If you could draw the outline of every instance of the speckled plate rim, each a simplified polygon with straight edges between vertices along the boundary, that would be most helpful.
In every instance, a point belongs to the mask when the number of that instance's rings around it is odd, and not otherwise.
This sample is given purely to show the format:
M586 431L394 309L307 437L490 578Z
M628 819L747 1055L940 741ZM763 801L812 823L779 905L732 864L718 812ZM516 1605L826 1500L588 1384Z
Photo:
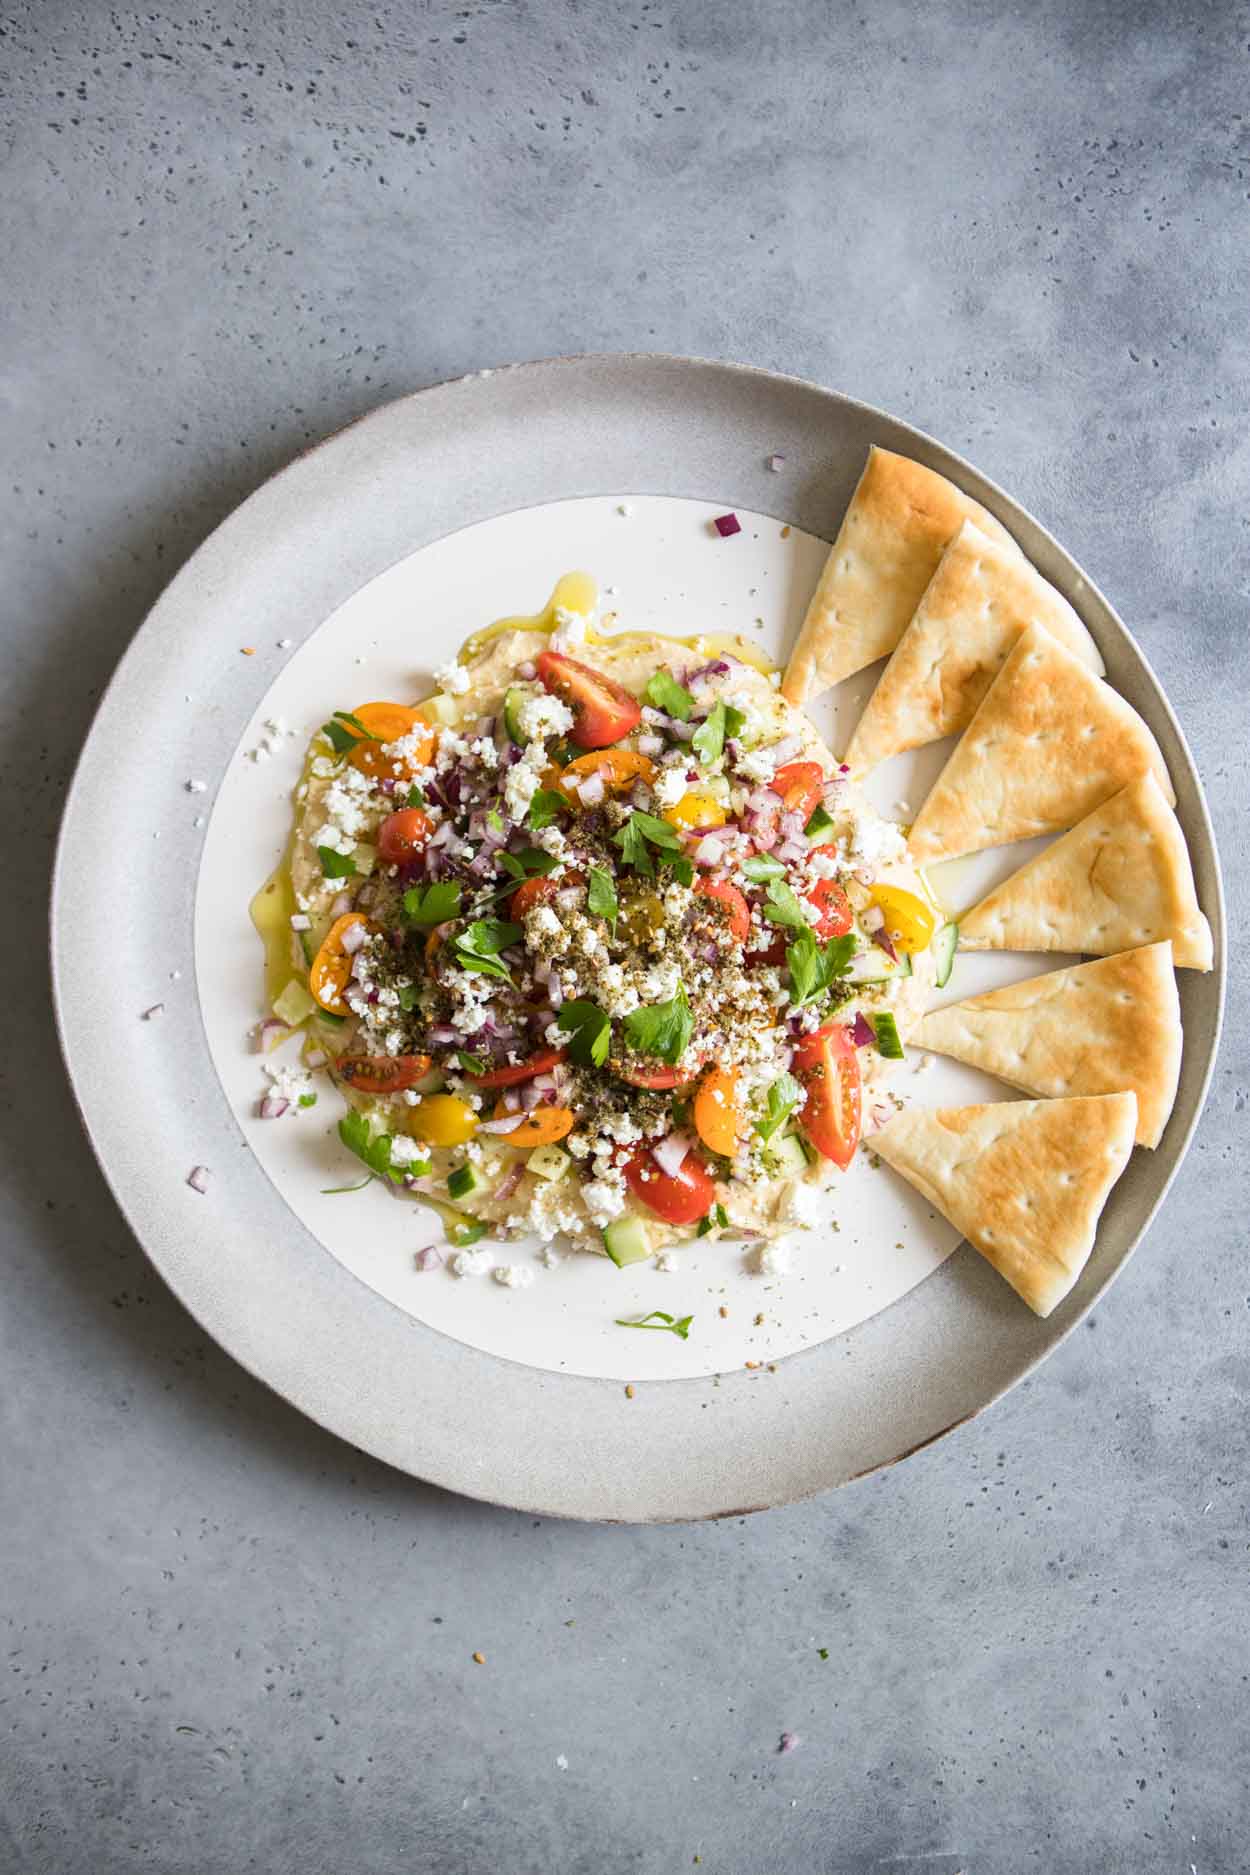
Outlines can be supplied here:
M238 507L189 560L143 623L102 699L67 797L53 880L51 948L56 1021L76 1101L105 1176L136 1237L183 1304L242 1365L319 1424L410 1474L483 1499L554 1516L613 1521L671 1521L739 1514L799 1499L897 1461L956 1428L1025 1377L1093 1307L1126 1262L1159 1207L1194 1132L1214 1065L1224 1000L1224 903L1214 835L1199 779L1179 725L1145 658L1103 595L1040 523L958 455L886 413L801 379L716 361L637 354L550 359L447 382L387 404L297 459ZM1111 680L1151 724L1172 772L1202 904L1215 932L1216 970L1179 973L1186 1042L1175 1112L1155 1154L1136 1153L1107 1206L1091 1263L1072 1297L1046 1322L1032 1317L967 1245L900 1303L850 1332L763 1372L646 1385L628 1402L619 1382L557 1376L481 1353L419 1324L357 1281L297 1223L255 1161L218 1084L193 996L168 994L169 1014L136 1046L136 1016L179 970L192 983L192 916L200 839L176 793L192 773L215 785L275 672L272 654L240 661L239 643L303 642L352 591L420 546L486 516L583 494L682 494L758 510L828 536L874 441L940 470L996 514L1088 623ZM186 1169L200 1161L215 1168L205 1197L185 1186ZM110 929L107 981L89 932ZM784 479L765 468L774 451L788 460Z

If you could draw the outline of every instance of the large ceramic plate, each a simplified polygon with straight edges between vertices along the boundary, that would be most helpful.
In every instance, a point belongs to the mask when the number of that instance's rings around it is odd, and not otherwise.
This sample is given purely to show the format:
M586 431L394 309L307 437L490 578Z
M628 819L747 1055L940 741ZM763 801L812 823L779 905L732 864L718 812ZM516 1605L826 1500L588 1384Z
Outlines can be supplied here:
M803 382L718 364L641 356L545 362L449 384L387 406L284 471L227 520L170 586L122 662L88 740L67 807L53 900L53 975L66 1058L93 1145L138 1238L186 1305L242 1363L323 1425L399 1467L463 1492L552 1514L631 1520L710 1516L780 1503L850 1479L934 1440L1016 1382L1080 1319L1124 1263L1162 1198L1196 1123L1216 1047L1223 988L1223 908L1210 822L1184 739L1146 662L1105 600L1035 521L959 458L886 415ZM673 1276L575 1258L523 1293L413 1270L412 1251L435 1235L421 1213L376 1189L330 1200L320 1193L343 1172L327 1102L295 1124L256 1121L259 1064L246 1039L258 1011L259 957L245 905L281 850L298 739L256 762L265 721L280 715L305 734L331 709L385 694L415 695L470 630L503 613L538 608L558 573L583 565L601 577L622 627L683 632L738 630L783 657L870 442L917 456L986 504L1087 620L1116 685L1155 730L1175 781L1201 900L1216 933L1217 971L1180 974L1186 1045L1177 1107L1157 1153L1135 1153L1104 1214L1093 1259L1070 1301L1042 1323L892 1175L862 1166L838 1195L839 1234L820 1228L798 1247L793 1275L764 1285L739 1251L704 1245ZM903 1091L923 1100L1008 1097L970 1071L945 1063ZM689 1342L616 1330L615 1316L679 1303L701 1329ZM942 750L890 766L873 784L881 806L920 799ZM958 994L1064 960L963 958ZM841 738L876 673L864 673L813 711L824 733ZM959 903L1028 855L1019 847L946 884ZM721 542L707 522L726 507L739 511L744 533ZM211 1172L203 1195L185 1184L193 1164Z

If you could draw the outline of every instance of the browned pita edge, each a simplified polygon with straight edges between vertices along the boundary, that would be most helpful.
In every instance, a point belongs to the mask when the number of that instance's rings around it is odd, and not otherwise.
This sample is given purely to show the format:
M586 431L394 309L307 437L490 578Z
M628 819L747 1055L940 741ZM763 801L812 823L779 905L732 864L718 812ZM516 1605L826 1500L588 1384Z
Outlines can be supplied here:
M1103 956L1170 938L1175 966L1206 971L1212 968L1213 944L1210 926L1199 908L1188 851L1180 827L1151 774L1129 784L985 897L958 921L961 948L1072 952Z
M1153 1149L1158 1143L1175 1100L1182 1050L1182 1025L1170 942L1166 941L1034 977L927 1013L911 1034L912 1043L973 1065L1034 1096L1049 1098L1131 1091L1137 1096L1137 1144Z
M1009 534L990 513L939 474L910 459L874 446L849 504L794 646L781 688L788 701L797 706L893 650L939 562L943 550L965 519L973 519L985 533L1018 552Z
M909 849L916 864L930 863L1069 828L1143 771L1151 770L1170 801L1175 798L1163 759L1153 736L1133 707L1039 625L1022 632L919 812L909 837Z
M1036 1314L1046 1317L1071 1290L1091 1255L1100 1211L1131 1153L1136 1125L1136 1096L1126 1092L1058 1100L1008 1101L957 1108L908 1110L894 1116L871 1140L871 1147L924 1195L1005 1278Z
M945 550L856 727L844 757L853 774L864 775L890 756L960 732L968 725L1017 639L1030 624L1040 624L1098 676L1105 667L1092 637L1069 603L1014 549L985 535L972 521L965 521Z

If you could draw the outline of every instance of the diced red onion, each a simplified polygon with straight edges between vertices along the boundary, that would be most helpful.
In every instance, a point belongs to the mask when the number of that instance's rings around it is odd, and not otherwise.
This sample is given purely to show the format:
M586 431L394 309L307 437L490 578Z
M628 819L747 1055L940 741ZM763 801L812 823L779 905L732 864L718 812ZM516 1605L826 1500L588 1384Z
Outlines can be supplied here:
M563 990L559 982L553 976L547 987L548 996L553 1009L558 1011L562 1006L565 999Z
M781 1734L778 1750L780 1754L787 1754L798 1748L802 1741L798 1734L787 1731Z
M554 1092L556 1088L556 1081L554 1075L550 1073L545 1073L534 1077L530 1084L538 1093L549 1092Z
M514 1087L505 1090L503 1094L503 1105L506 1110L512 1112L520 1110L522 1104L521 1095L518 1089Z
M428 1030L428 1039L432 1042L439 1045L447 1045L455 1042L458 1038L458 1031L449 1025L436 1025Z
M287 1112L291 1104L289 1100L280 1096L272 1094L268 1094L261 1099L259 1106L259 1118L267 1120L278 1119Z
M748 811L756 813L766 812L779 814L782 804L780 796L769 786L760 786L753 789L746 799L746 807Z
M322 1049L310 1049L305 1051L304 1057L305 1065L311 1069L318 1069L326 1065L328 1057Z
M512 1132L524 1122L525 1116L522 1111L486 1121L481 1122L478 1130L483 1133L504 1135Z
M279 1037L289 1033L288 1025L275 1018L266 1018L255 1030L255 1052L267 1052L271 1045L275 1045Z
M875 1032L862 1012L857 1011L851 1026L851 1034L854 1045L858 1048L875 1044Z
M454 836L454 827L451 820L443 820L437 827L426 843L427 848L437 848L445 846Z
M531 1081L523 1086L520 1091L521 1108L525 1112L531 1112L543 1102L543 1091L536 1086L535 1082Z
M330 914L333 919L344 915L352 909L352 899L349 893L341 892L335 897L330 907Z
M652 1148L652 1155L662 1171L669 1177L676 1177L691 1148L691 1140L687 1134L674 1132L657 1142Z
M363 923L358 922L351 925L342 935L340 946L344 955L355 956L365 945L368 939L368 931Z
M718 865L724 856L722 843L712 831L701 837L693 852L693 857L696 864L704 867Z
M714 518L712 524L719 536L725 538L735 535L741 531L741 525L735 513L729 512Z
M495 720L493 716L486 715L479 718L475 726L475 733L478 738L488 738L493 734Z
M788 864L798 863L806 856L806 848L795 839L787 839L772 848L775 857Z
M443 1256L441 1250L435 1245L428 1245L416 1253L414 1259L415 1268L421 1272L428 1272L441 1267L443 1263Z
M791 840L798 839L803 832L805 824L805 817L799 812L786 812L781 815L779 823L780 832L783 838Z
M201 1164L193 1167L186 1180L188 1186L201 1195L207 1191L209 1176L209 1169Z
M710 677L728 675L733 668L741 668L740 661L725 657L719 657L692 671L685 680L687 688Z
M643 734L638 737L637 744L638 752L650 756L662 753L664 747L664 743L661 737L651 734Z
M773 453L766 460L766 466L772 472L781 474L786 462L785 454Z
M516 675L525 681L532 681L536 676L536 666L531 660L524 660L516 666Z
M492 1198L496 1201L503 1201L510 1197L523 1176L525 1171L525 1161L517 1161L505 1174L492 1194Z
M871 933L884 927L885 921L884 911L878 906L870 906L861 914L861 921L865 930Z
M871 933L873 942L881 948L891 960L897 962L897 950L884 928Z
M584 806L593 807L600 805L604 800L606 791L602 775L593 773L577 784L577 791L579 798Z

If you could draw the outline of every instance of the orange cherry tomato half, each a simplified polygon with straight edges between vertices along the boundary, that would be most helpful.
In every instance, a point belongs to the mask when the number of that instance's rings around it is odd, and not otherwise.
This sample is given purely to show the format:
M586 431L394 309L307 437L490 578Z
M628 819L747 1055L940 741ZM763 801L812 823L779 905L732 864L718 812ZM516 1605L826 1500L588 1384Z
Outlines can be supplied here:
M837 1022L801 1038L794 1051L791 1071L806 1090L807 1099L799 1115L799 1126L816 1150L844 1170L850 1165L861 1136L861 1076L857 1053L846 1026Z
M548 691L557 695L574 713L575 720L568 737L577 747L594 750L605 748L633 731L641 720L641 707L624 687L593 668L560 653L545 650L535 659L538 677Z
M664 1221L676 1225L690 1225L706 1215L715 1201L716 1184L694 1152L688 1152L678 1172L673 1175L664 1173L649 1150L634 1155L624 1167L624 1176L631 1191L643 1205Z
M595 775L600 776L608 793L622 792L637 780L653 782L656 770L650 758L634 751L610 749L598 749L575 759L559 772L555 786L568 800L575 797L577 785Z
M409 736L419 727L425 727L416 710L408 706L384 702L375 702L360 706L353 714L367 732L366 737L357 741L347 756L350 764L373 779L382 779L393 772L395 762L383 754L384 746ZM425 728L425 733L402 765L409 774L428 765L435 748L435 735L432 729Z
M471 1076L475 1085L484 1089L502 1088L516 1085L548 1072L566 1059L567 1051L562 1048L552 1048L538 1053L524 1062L491 1070L483 1074Z
M805 822L809 818L821 797L825 783L825 773L817 763L800 761L786 764L776 770L770 786L781 798L784 812L801 814Z
M390 815L383 821L379 830L377 845L379 857L386 863L401 864L417 856L424 848L433 829L433 821L420 808L404 808Z
M354 925L362 925L368 933L374 928L362 913L349 912L334 920L317 953L310 970L309 988L312 995L321 1007L336 1015L345 1014L343 992L351 978L352 956L344 950L344 937Z
M575 1123L575 1116L570 1109L553 1106L543 1106L535 1109L523 1117L520 1124L502 1136L507 1145L527 1151L540 1146L554 1144L568 1135ZM508 1117L501 1103L496 1109L494 1118Z
M334 1064L334 1075L359 1092L374 1095L394 1094L413 1087L431 1070L430 1056L415 1054L395 1056L340 1056Z
M730 933L740 943L745 942L750 932L750 911L746 899L738 889L727 882L710 880L701 877L696 880L693 888L696 895L711 898L725 906Z
M713 1067L700 1084L693 1103L693 1119L698 1136L712 1152L724 1157L732 1157L736 1151L739 1137L743 1130L743 1117L738 1098L738 1076L732 1069Z

